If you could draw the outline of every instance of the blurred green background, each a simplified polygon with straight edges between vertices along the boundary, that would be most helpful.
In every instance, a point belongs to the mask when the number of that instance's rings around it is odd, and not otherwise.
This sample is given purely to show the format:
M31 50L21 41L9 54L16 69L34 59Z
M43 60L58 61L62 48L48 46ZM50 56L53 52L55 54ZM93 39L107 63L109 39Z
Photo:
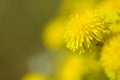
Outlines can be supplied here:
M40 34L45 24L51 19L57 15L59 6L61 3L61 1L59 0L0 0L0 80L20 80L21 76L26 72L27 72L27 64L26 60L30 55L34 54L38 51L43 50L42 47L40 36Z

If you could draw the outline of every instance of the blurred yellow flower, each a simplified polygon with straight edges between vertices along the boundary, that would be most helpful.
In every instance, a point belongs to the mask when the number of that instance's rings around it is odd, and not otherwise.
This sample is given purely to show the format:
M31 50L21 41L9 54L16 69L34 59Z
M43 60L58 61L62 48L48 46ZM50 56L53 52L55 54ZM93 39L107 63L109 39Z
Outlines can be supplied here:
M27 73L27 74L23 76L21 80L47 80L47 77L44 76L38 73Z
M92 59L94 58L86 57L77 55L73 55L69 57L65 62L61 70L60 71L60 75L59 73L60 77L59 79L62 80L83 80L85 76L91 73L95 73L99 73L99 66L96 60ZM95 75L97 74L93 74Z
M59 49L63 47L63 42L64 44L63 37L64 27L63 23L64 25L63 19L59 18L57 18L51 21L47 24L45 29L42 35L42 40L45 47L49 49Z
M73 51L73 52L78 51L81 53L83 53L88 50L89 50L91 53L93 49L96 45L98 41L101 42L103 42L105 37L110 33L109 27L111 24L110 20L103 14L100 11L91 9L87 9L83 10L79 10L75 12L75 13L70 16L70 20L66 23L67 28L65 34L64 39L66 43L67 48L68 48Z
M115 79L119 76L120 76L119 72L120 74L120 61L119 63L120 57L120 43L119 45L120 41L120 35L116 35L118 36L114 36L111 40L110 38L110 41L105 44L102 51L101 56L101 62L103 69L104 67L105 72L110 79L113 80L118 80L120 79Z
M89 7L95 7L95 5L97 5L98 0L73 0L75 1L71 0L62 0L62 3L60 9L60 15L68 16L72 11L82 8Z
M111 18L111 19L114 24L109 28L111 29L113 33L117 33L120 32L120 1L118 0L103 0L103 2L99 5L99 9L104 13L110 18Z
M119 17L120 11L120 1L118 0L102 0L104 1L100 4L99 8L110 17L112 18L112 20L120 19Z

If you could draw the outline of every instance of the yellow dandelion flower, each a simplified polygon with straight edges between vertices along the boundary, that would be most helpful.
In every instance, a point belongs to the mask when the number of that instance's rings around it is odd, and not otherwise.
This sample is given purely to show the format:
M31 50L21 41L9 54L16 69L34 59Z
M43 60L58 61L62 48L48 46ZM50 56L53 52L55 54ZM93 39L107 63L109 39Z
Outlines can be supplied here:
M110 31L109 28L109 27L111 24L110 20L103 14L97 10L90 9L86 9L84 10L80 10L76 11L74 14L73 13L71 17L70 15L70 20L68 21L66 25L67 27L64 38L66 43L67 48L68 48L73 51L73 52L78 51L81 53L83 53L88 50L91 51L92 51L92 49L96 44L98 42L103 42L106 35L108 35Z
M119 80L115 78L119 77L117 76L120 76L119 72L120 74L120 61L119 63L120 57L120 43L119 45L120 39L120 35L117 35L104 45L101 55L101 62L103 69L104 67L105 72L110 79L113 80Z
M73 0L75 1L71 0L62 0L62 3L60 9L60 15L62 15L66 16L72 12L73 11L80 8L89 7L94 7L96 5L97 1L98 0Z
M27 73L27 74L23 76L21 80L46 80L48 79L44 76L38 73Z
M119 17L120 9L120 1L118 0L103 0L103 1L99 6L100 9L110 17L112 18L112 20L120 19Z
M63 44L64 44L63 37L64 28L63 23L63 19L61 18L57 18L55 19L54 19L47 24L43 32L42 37L42 41L44 45L47 49L58 49L62 48Z
M83 80L86 75L90 74L96 72L94 73L99 73L98 70L99 72L99 67L97 61L92 58L83 56L75 55L73 55L69 57L65 63L60 71L60 75L59 73L60 78L58 79L63 80Z
M99 5L99 9L104 13L110 18L111 18L111 19L114 24L109 28L111 29L113 33L117 33L120 32L120 1L118 0L103 0L103 2Z

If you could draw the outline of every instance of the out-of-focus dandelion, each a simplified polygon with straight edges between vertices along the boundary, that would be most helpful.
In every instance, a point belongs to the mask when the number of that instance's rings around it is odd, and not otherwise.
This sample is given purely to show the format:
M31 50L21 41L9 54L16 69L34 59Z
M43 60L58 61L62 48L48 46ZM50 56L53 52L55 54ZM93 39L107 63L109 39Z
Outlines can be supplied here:
M60 71L60 75L59 73L60 78L58 79L63 80L83 80L85 76L91 73L99 73L99 67L97 61L92 58L83 56L76 55L72 55L72 56L68 58Z
M90 7L95 7L97 4L98 0L73 0L75 1L71 0L62 0L62 2L60 10L60 15L67 16L73 11L81 8Z
M100 61L102 65L103 69L104 67L105 72L110 79L111 80L119 80L120 78L120 61L119 63L120 57L120 48L119 50L120 46L120 43L119 45L120 39L120 35L116 36L115 36L111 39L110 40L110 41L105 44L102 51L101 56L101 61Z
M21 80L47 80L47 76L46 78L45 76L38 73L27 73L27 74L23 76Z
M107 14L107 16L111 17L113 21L114 20L120 19L119 17L120 11L120 1L118 0L103 0L103 1L99 6L99 7L101 10L102 11Z
M92 9L87 9L83 10L79 10L74 13L70 16L70 20L66 23L67 28L65 34L64 38L67 48L68 48L73 51L73 52L78 51L81 53L84 53L86 51L92 52L92 50L96 48L93 48L96 46L97 42L104 42L105 37L110 33L109 27L111 24L110 20L105 16L107 15L102 14L100 11Z
M51 21L47 24L42 36L42 40L44 45L47 49L55 49L53 50L58 49L62 48L64 43L63 38L64 26L63 25L64 23L62 18L57 18Z
M110 18L111 18L111 19L113 23L113 25L109 28L111 29L113 33L117 33L120 32L120 1L118 0L103 0L103 2L99 5L99 9L104 13Z

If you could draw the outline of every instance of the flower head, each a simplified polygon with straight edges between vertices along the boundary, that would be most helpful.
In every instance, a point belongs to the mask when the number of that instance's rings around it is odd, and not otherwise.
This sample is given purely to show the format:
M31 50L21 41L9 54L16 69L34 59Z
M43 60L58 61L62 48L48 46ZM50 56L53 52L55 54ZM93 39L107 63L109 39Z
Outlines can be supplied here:
M104 13L110 18L111 18L112 22L114 23L110 28L113 34L114 33L119 33L120 31L120 1L118 0L103 0L103 2L99 5L99 9Z
M51 49L58 49L62 48L62 47L64 43L63 38L63 34L64 30L63 23L64 20L63 19L58 17L59 18L56 18L50 21L46 26L44 32L43 30L42 39L43 43L46 48Z
M99 6L99 8L111 18L113 19L111 20L115 20L120 19L119 15L120 13L120 1L118 0L104 0Z
M104 67L105 72L107 75L107 76L111 78L111 80L114 80L112 79L117 80L116 79L118 76L119 73L119 77L120 76L119 72L120 74L120 61L119 63L120 57L120 48L119 50L120 46L120 43L119 45L120 39L120 35L117 35L117 37L112 38L109 42L104 45L101 55L101 62L103 69Z
M105 15L100 12L96 10L90 9L86 9L88 10L79 10L75 12L75 13L70 16L70 19L66 25L67 27L64 39L65 39L66 44L67 48L68 48L73 51L73 52L78 51L81 53L83 53L88 50L91 51L95 48L93 47L96 46L97 42L103 42L106 35L108 35L109 31L110 32L109 28L110 24L111 24L109 20Z
M89 7L95 7L97 4L97 0L73 0L75 1L71 0L62 0L62 2L60 10L60 15L67 16L68 15L73 11L77 9Z

